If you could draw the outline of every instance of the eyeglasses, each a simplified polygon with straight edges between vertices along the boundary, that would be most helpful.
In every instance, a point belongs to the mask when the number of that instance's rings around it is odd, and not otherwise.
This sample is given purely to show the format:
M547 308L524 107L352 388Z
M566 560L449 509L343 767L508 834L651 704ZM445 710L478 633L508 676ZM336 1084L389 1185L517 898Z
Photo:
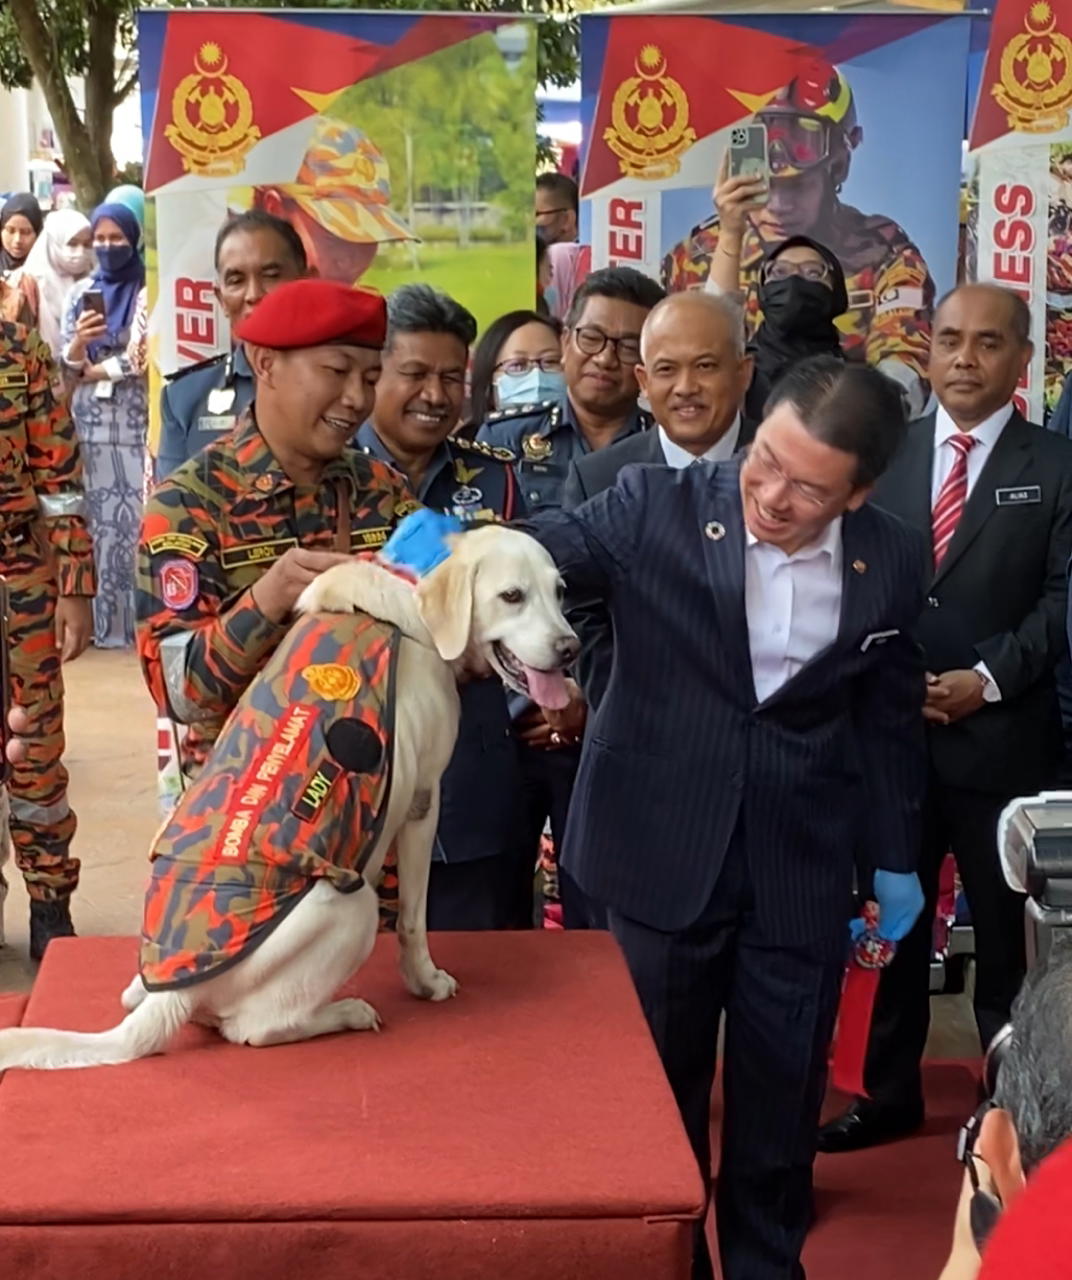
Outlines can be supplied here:
M576 344L583 353L594 356L600 354L609 344L613 348L616 358L624 365L634 366L640 363L641 355L639 338L630 336L614 338L596 327L583 326L572 329Z
M522 376L528 373L534 368L538 367L542 371L548 373L560 373L563 368L561 355L534 357L517 357L502 361L494 366L493 372L502 372L515 376Z
M565 207L541 210L536 210L534 215L537 222L541 219L570 211L570 209Z
M756 466L763 473L770 478L784 482L793 493L809 504L818 508L824 507L829 500L829 495L820 493L814 486L791 478L787 475L770 452L762 445L753 445L748 452L748 461Z
M828 263L811 261L798 263L777 259L764 270L764 281L781 281L797 276L814 283L827 283L831 274L831 269Z

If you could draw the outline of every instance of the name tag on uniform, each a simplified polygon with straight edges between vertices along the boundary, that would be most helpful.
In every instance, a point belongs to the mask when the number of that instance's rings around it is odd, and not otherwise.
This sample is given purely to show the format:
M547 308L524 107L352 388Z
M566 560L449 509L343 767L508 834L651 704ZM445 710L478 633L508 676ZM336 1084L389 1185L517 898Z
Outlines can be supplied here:
M0 394L5 394L17 390L28 390L28 375L23 371L16 369L0 371Z
M296 538L285 538L223 549L220 554L220 565L227 570L263 563L273 562L282 556L287 549L298 546Z
M1001 506L1036 504L1041 503L1041 485L1032 485L1016 488L1011 487L995 489L995 496L996 505Z
M196 430L200 432L209 432L218 433L229 430L234 427L236 420L235 415L216 415L210 414L197 417Z
M890 629L869 634L864 640L861 646L861 652L867 652L871 647L881 645L900 634L900 629Z
M363 548L382 546L387 540L390 530L387 526L352 530L350 536L351 550L359 550Z

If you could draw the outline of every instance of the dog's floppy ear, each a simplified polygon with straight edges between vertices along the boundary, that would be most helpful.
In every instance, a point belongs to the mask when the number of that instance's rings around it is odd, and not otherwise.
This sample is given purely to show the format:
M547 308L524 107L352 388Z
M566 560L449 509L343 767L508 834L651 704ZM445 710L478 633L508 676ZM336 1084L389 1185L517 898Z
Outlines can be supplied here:
M476 564L453 554L421 581L417 593L418 613L431 635L440 656L444 661L453 661L459 658L468 646L472 622L473 594Z

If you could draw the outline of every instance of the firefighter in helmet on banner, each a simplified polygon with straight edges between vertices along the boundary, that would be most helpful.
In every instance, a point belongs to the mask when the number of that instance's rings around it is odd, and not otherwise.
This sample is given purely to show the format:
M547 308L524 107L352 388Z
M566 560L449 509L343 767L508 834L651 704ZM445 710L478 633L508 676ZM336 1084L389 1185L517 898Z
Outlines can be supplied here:
M710 276L717 286L738 288L743 292L750 334L762 320L758 296L765 259L771 249L793 235L807 235L827 246L843 265L850 307L838 322L847 356L873 364L900 382L913 417L921 413L927 400L926 365L935 286L920 251L896 222L880 214L865 214L840 199L854 152L863 139L852 91L845 77L831 64L817 62L778 91L754 118L767 126L770 189L762 203L762 185L724 176L715 190L715 204L724 210L697 227L664 258L662 270L663 283L670 291L703 286ZM731 226L730 203L740 232Z

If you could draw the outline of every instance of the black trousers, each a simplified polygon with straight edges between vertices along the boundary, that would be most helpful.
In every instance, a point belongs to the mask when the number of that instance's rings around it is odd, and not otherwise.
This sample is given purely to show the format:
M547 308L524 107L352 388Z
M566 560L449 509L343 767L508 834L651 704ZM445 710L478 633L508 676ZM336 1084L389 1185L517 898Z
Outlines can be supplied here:
M435 861L431 864L427 905L427 925L431 931L472 931L526 929L533 926L534 875L531 866L527 870L520 845L517 850L469 861L451 862Z
M998 796L943 785L932 774L925 805L919 873L926 905L910 934L900 943L894 960L881 977L874 1013L865 1074L866 1086L876 1103L898 1106L922 1105L921 1063L930 1023L929 969L941 863L950 850L955 856L971 914L976 944L974 1013L983 1050L1006 1021L1025 974L1025 898L1007 887L999 864L996 839L999 814L1013 796Z
M811 1220L813 1164L826 1069L847 949L847 920L832 927L846 930L846 947L834 940L815 952L773 946L763 940L754 913L742 839L734 837L710 905L697 924L682 932L663 933L608 911L609 924L624 953L690 1141L707 1185L711 1177L710 1118L720 1017L726 1013L723 1078L724 1102L716 1209L723 1280L803 1280L799 1257ZM693 1280L712 1276L712 1264L701 1226L694 1255Z
M531 851L534 868L544 827L549 818L554 844L559 857L558 879L564 927L570 929L607 928L602 912L584 893L560 863L568 811L580 758L580 747L545 750L531 747L519 741L518 745L523 781L526 824L525 840Z

